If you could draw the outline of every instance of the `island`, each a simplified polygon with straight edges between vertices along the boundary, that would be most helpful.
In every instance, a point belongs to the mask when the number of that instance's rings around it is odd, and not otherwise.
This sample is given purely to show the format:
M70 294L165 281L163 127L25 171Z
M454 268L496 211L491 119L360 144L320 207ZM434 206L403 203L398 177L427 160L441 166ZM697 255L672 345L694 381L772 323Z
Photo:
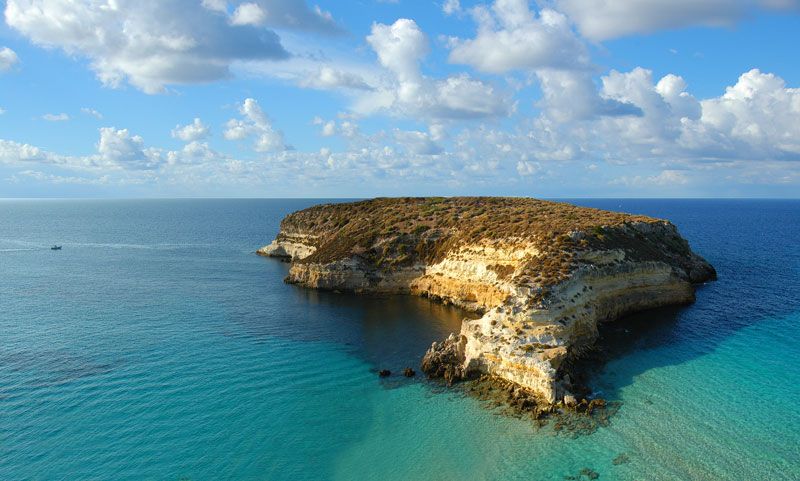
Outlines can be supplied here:
M545 403L570 405L577 402L574 365L597 342L599 325L634 312L669 305L687 304L695 301L695 285L717 278L714 268L694 252L670 221L529 198L469 197L437 198L378 198L365 201L319 205L290 214L283 219L276 240L257 251L261 255L281 258L291 262L286 281L311 288L369 293L423 295L479 314L463 321L460 332L433 344L422 360L422 370L431 377L442 377L448 383L479 376L488 376L532 394Z

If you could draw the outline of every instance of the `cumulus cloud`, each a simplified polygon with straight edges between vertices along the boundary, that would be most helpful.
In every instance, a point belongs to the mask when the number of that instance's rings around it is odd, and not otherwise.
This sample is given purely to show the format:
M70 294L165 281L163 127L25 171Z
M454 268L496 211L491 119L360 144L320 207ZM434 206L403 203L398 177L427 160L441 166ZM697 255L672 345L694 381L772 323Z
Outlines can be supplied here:
M394 75L389 85L364 95L356 101L355 110L362 113L370 113L382 110L408 115L435 118L474 118L504 116L513 110L513 103L508 95L489 84L463 73L442 79L432 79L422 74L419 64L429 51L428 39L415 22L409 19L400 19L391 25L375 23L367 40L378 57L379 63Z
M467 64L481 71L493 73L503 73L511 70L562 69L586 68L590 62L586 48L573 31L567 16L546 7L538 15L531 11L526 0L496 0L490 8L480 5L471 10L473 18L479 26L475 38L469 39L451 39L450 44L451 50L449 59L452 63Z
M166 161L167 165L180 165L178 164L191 165L193 164L198 165L218 163L229 158L228 157L210 148L208 144L204 142L195 141L188 142L181 150L167 152L164 157Z
M527 148L539 158L563 158L565 153L572 153L568 158L593 157L616 163L627 163L645 160L696 165L704 163L746 161L800 160L800 125L796 120L800 115L800 89L787 87L781 78L755 69L745 73L719 97L698 100L688 92L686 82L679 76L669 74L656 81L649 70L637 68L629 72L613 71L601 78L602 86L597 94L600 98L635 107L639 111L637 115L558 118L545 112L531 125L530 138L536 142Z
M776 75L755 69L741 75L736 84L727 88L725 94L720 97L701 101L701 115L699 119L688 119L684 123L685 134L682 139L684 145L712 157L729 158L760 158L800 160L800 114L800 88L787 88L784 80Z
M545 7L538 14L531 10L527 0L497 0L489 7L480 4L470 10L478 26L476 37L469 39L450 38L449 45L451 49L449 60L454 63L468 64L481 71L498 74L516 71L521 71L534 74L541 86L543 97L539 104L549 119L559 122L587 119L602 116L640 115L641 111L631 103L600 96L592 78L592 67L586 46L573 30L568 17L554 10Z
M47 113L42 116L42 119L48 121L53 122L57 122L66 121L70 119L69 115L65 113L54 114L52 113Z
M393 25L373 24L371 34L366 39L376 53L381 64L388 69L395 73L401 82L418 80L421 76L418 64L422 57L428 53L429 48L427 39L425 35L412 19L399 19Z
M254 150L258 152L267 152L284 151L292 148L284 142L283 133L274 129L269 119L255 99L246 98L240 107L239 111L242 117L238 119L231 119L227 122L224 137L229 140L243 140L249 138L254 138Z
M427 186L430 192L499 191L525 194L533 184L552 193L606 192L701 193L707 184L755 184L791 186L800 182L800 128L795 120L800 116L800 89L788 87L780 77L755 70L746 72L718 97L695 99L684 80L673 73L657 79L648 69L636 69L626 72L613 71L601 78L594 96L639 108L639 115L612 116L604 115L573 117L562 121L545 110L536 118L519 118L509 127L469 122L454 130L456 125L430 120L428 129L396 129L362 132L352 117L344 113L333 119L316 118L313 123L325 133L343 137L346 147L339 151L327 147L306 153L272 147L286 144L269 136L276 131L254 99L245 100L240 108L241 116L230 121L224 135L231 139L250 139L264 154L245 161L215 151L201 140L191 140L177 151L147 146L142 138L124 129L102 128L96 152L85 156L62 156L30 145L0 140L0 161L8 169L19 168L16 177L45 183L76 182L109 176L109 183L165 183L176 186L191 186L201 192L223 185L240 192L263 192L264 187L285 196L300 188L330 195L351 191L354 186L367 186L364 194L408 194L400 185ZM64 168L82 173L63 175ZM27 175L25 171L43 173Z
M567 14L578 26L582 34L588 38L598 41L640 33L649 33L661 30L695 26L720 26L731 25L749 12L758 9L771 9L775 10L796 9L800 6L798 0L706 0L702 1L688 0L607 0L600 2L593 0L554 0L557 8Z
M61 49L71 55L79 55L88 58L98 78L105 85L116 88L125 81L149 93L163 92L166 85L208 82L228 77L231 64L236 61L285 59L289 56L276 33L270 30L238 26L244 23L251 24L256 20L255 7L269 13L263 20L264 26L331 32L338 30L330 15L319 10L311 10L302 2L286 0L267 0L239 5L232 19L227 18L227 2L206 1L203 9L198 2L187 0L134 1L126 0L75 2L68 0L7 0L4 16L8 25L38 45ZM153 19L169 19L168 23Z
M47 155L37 147L12 141L0 139L0 163L7 164L12 164L36 161L46 161Z
M127 129L116 129L112 127L99 128L100 137L96 147L96 153L83 156L73 156L61 155L46 151L35 146L7 140L0 140L0 163L13 165L33 163L75 170L102 173L106 173L111 170L153 170L161 166L161 153L159 149L146 147L142 138L136 135L131 135Z
M210 128L202 122L200 118L195 118L191 124L183 125L177 125L171 132L171 136L186 142L191 142L201 140L208 137L210 134Z
M542 69L536 72L543 94L543 99L539 104L546 116L558 122L564 122L589 119L604 116L625 116L630 115L641 116L642 112L639 107L624 98L618 99L600 96L589 73L584 71L577 71Z
M157 150L145 147L143 138L137 135L131 135L127 129L116 129L112 127L105 127L100 129L100 139L97 145L98 157L108 164L113 164L124 168L135 169L152 169L157 167L161 160Z
M8 71L20 61L15 51L7 47L2 47L4 48L0 48L0 73Z

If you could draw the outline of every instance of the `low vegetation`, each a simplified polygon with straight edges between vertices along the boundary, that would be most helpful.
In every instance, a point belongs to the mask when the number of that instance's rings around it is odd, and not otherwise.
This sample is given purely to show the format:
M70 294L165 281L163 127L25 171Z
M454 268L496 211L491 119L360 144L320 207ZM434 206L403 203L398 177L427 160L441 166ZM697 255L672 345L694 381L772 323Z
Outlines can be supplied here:
M380 269L389 269L421 262L436 263L445 257L447 253L463 245L486 244L530 244L540 251L540 255L527 258L521 270L505 265L490 266L500 278L512 278L517 283L545 289L565 279L581 262L580 251L624 248L629 254L645 260L662 258L667 250L660 242L645 237L638 230L625 228L634 223L664 224L663 220L528 198L466 197L436 198L384 198L348 203L319 205L288 215L281 224L281 233L292 235L301 234L311 236L305 241L316 246L317 252L299 262L312 263L326 263L357 256ZM663 241L681 243L679 251L688 251L688 245L677 236Z

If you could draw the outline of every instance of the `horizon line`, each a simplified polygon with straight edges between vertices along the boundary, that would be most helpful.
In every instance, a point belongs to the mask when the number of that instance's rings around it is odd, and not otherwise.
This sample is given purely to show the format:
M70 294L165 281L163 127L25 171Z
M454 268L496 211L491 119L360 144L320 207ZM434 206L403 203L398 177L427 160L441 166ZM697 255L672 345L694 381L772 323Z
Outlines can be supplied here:
M710 197L645 197L581 196L559 196L555 197L545 196L505 195L397 195L391 196L340 197L336 196L328 197L204 197L179 196L173 197L0 197L0 201L14 201L35 200L44 201L69 200L76 201L80 200L87 201L162 200L361 200L381 198L425 198L442 197L446 198L461 197L487 197L530 198L549 200L800 200L800 197L763 197L759 196L739 197L730 196Z

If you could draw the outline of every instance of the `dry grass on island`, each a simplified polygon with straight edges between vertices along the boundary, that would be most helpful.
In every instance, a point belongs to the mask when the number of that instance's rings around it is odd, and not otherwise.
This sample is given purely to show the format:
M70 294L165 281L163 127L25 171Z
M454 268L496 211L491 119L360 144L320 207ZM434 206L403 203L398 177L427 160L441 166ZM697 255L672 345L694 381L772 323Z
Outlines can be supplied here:
M582 262L577 254L585 250L623 247L630 250L629 254L644 260L663 260L665 250L633 229L618 229L633 223L663 224L667 221L639 215L633 215L529 198L489 197L432 197L428 198L383 198L347 203L319 205L288 215L281 224L281 231L309 234L308 243L317 248L313 254L297 262L322 264L357 256L378 268L387 270L420 262L430 264L438 262L450 252L462 245L482 243L525 243L535 246L541 255L530 257L522 271L503 265L490 266L502 278L514 275L512 282L518 285L545 287L561 283ZM689 252L689 246L679 237L669 240L672 251Z

